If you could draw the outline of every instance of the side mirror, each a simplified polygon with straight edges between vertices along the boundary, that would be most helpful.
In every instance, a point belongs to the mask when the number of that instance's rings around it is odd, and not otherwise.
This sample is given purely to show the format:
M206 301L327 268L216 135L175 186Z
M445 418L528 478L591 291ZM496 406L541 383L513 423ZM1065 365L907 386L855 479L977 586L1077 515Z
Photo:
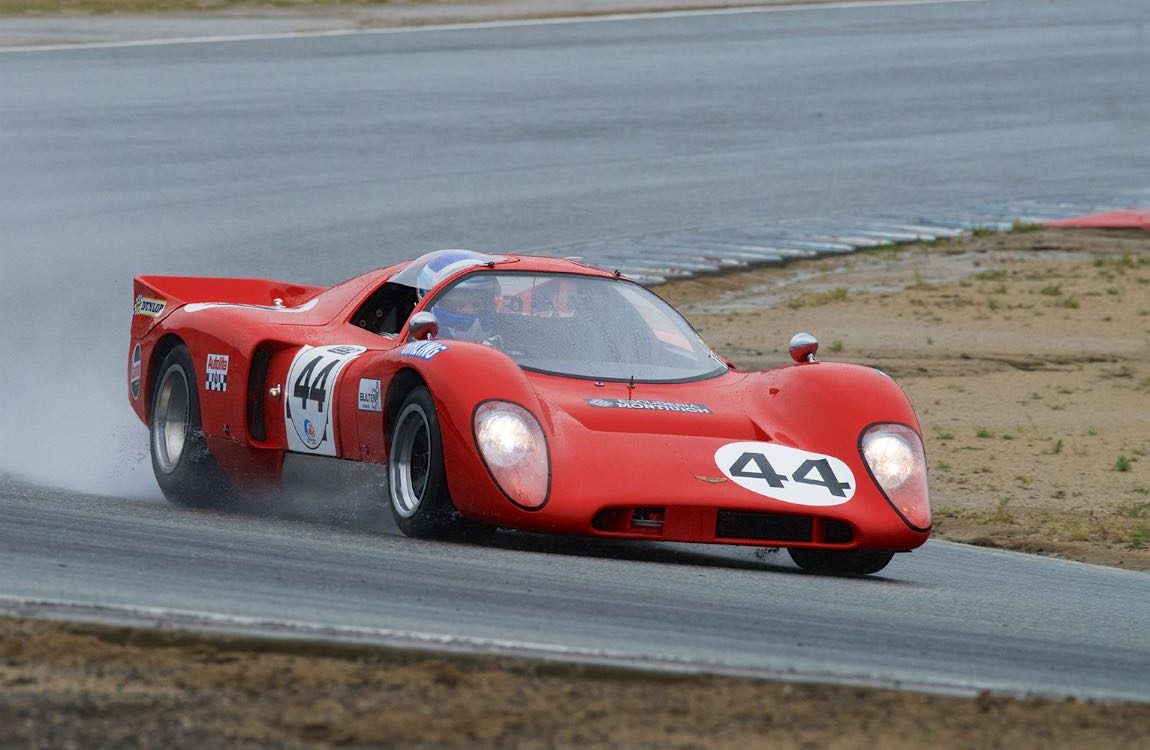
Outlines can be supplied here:
M439 324L436 316L431 311L422 311L413 315L409 323L409 339L414 340L428 340L436 338L439 331Z
M809 333L802 332L796 334L791 338L789 346L789 354L796 363L815 362L816 360L815 356L819 345L817 339Z

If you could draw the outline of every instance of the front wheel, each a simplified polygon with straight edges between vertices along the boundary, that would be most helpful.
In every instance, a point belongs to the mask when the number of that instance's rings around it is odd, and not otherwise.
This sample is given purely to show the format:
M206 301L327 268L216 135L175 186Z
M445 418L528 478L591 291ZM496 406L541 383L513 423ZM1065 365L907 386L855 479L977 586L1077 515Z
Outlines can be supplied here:
M191 354L183 344L173 348L164 359L151 399L150 448L153 470L163 494L172 504L201 508L220 508L226 506L232 493L232 488L209 450L202 428L199 400Z
M391 430L388 485L392 515L399 529L410 537L480 541L495 530L463 518L453 504L448 489L439 422L434 403L428 390L421 386L414 389L403 401Z
M857 550L831 550L800 548L792 548L787 550L795 564L803 569L814 572L842 575L864 575L876 573L886 567L893 557L894 552Z

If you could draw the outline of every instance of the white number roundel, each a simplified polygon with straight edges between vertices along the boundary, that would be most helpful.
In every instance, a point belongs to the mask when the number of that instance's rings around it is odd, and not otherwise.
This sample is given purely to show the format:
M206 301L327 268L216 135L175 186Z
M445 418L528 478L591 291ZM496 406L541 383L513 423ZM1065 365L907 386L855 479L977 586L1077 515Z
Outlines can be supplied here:
M337 453L334 439L333 398L339 374L346 363L366 351L365 347L354 345L303 347L296 355L289 370L285 398L285 419L287 426L288 450L333 456Z
M727 477L740 486L758 494L791 504L822 507L843 504L852 499L856 486L854 475L846 463L837 458L772 443L760 442L738 442L724 445L715 452L715 460L718 467Z

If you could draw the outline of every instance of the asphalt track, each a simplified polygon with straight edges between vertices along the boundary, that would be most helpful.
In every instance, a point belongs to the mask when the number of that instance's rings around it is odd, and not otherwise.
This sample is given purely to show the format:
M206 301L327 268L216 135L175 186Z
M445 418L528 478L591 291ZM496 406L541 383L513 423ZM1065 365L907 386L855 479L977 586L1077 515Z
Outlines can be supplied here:
M329 637L449 645L962 691L982 688L1150 700L1149 580L1143 575L932 542L871 580L820 578L740 550L578 544L511 535L491 548L431 544L397 537L387 529L183 513L156 501L142 456L144 434L127 413L124 378L131 275L141 272L271 276L324 284L429 248L544 249L673 229L815 219L830 215L916 215L1017 199L1145 202L1150 152L1150 9L1142 2L982 2L501 27L203 44L0 54L0 297L1 469L17 477L0 482L0 595L17 611L31 601L133 610L140 619L165 619L169 610L225 627L284 628Z

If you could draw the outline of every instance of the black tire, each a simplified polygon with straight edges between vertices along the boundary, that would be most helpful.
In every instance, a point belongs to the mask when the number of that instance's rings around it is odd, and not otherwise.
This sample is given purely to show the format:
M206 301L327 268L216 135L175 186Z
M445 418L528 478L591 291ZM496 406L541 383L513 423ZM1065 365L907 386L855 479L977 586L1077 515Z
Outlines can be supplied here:
M875 573L886 567L895 553L886 551L848 550L829 550L802 548L792 548L787 550L795 564L807 571L840 575L866 575Z
M209 450L202 427L197 381L190 353L184 344L178 344L170 351L162 362L151 394L150 449L153 469L158 483L165 497L175 505L197 508L224 508L230 504L235 491Z
M438 416L430 392L423 386L417 386L404 398L391 427L388 472L388 491L392 515L399 529L407 536L419 538L482 541L493 533L495 529L464 519L452 502L448 488Z

